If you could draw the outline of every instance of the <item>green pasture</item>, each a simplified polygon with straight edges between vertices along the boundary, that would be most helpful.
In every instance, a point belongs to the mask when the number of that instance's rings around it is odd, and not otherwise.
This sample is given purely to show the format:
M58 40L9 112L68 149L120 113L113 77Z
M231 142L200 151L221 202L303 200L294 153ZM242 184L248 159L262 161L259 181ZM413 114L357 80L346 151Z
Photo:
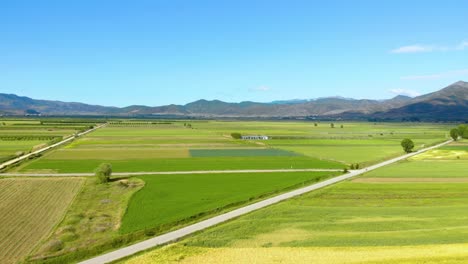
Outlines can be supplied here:
M168 159L164 158L154 159L138 159L126 160L122 159L118 160L112 159L87 160L83 159L79 160L75 159L66 160L56 159L48 159L47 156L30 163L27 166L19 168L21 172L56 172L60 173L75 172L92 172L103 162L110 162L115 172L140 172L163 171L181 171L204 170L235 170L258 169L304 169L308 168L337 169L342 169L344 165L331 161L321 160L303 156L299 156L279 157L275 156L269 157L218 157L196 158L174 158Z
M325 254L329 254L327 261L321 261L317 263L326 263L336 258L337 263L352 261L363 262L371 260L376 248L385 247L387 253L379 259L390 259L398 263L399 253L405 251L402 247L421 247L409 253L409 257L418 257L417 251L436 245L449 245L463 243L468 243L468 226L466 226L468 206L468 184L450 183L380 184L345 182L252 213L225 224L220 225L183 240L172 246L155 249L133 259L150 258L147 262L143 261L138 263L176 263L177 258L185 258L187 262L229 258L235 253L238 261L246 259L243 254L259 260L268 258L270 254L278 254L276 260L286 263L296 263L300 257L308 256L309 250L313 260ZM356 249L362 253L356 256L351 253ZM419 257L415 260L424 259L425 255ZM234 251L242 248L241 252Z
M292 156L299 156L300 154L290 151L281 150L277 149L191 149L189 154L193 157L257 157L280 156L285 156L283 157Z
M162 125L140 126L118 126L112 125L100 129L77 140L61 149L43 157L18 169L22 171L65 172L90 172L102 162L111 162L116 171L168 171L201 170L306 168L343 168L345 164L359 163L363 166L403 154L400 144L401 139L408 137L413 139L417 149L446 140L449 125L409 123L349 123L335 122L335 128L331 128L328 123L321 122L314 126L314 122L276 122L180 121ZM230 135L233 131L246 135L250 134L274 136L272 140L233 140ZM189 123L192 127L184 126L183 123ZM291 156L294 152L298 156Z
M0 140L0 160L2 160L2 158L6 158L14 155L19 152L27 152L33 149L33 147L38 146L44 144L44 141L33 140L15 141L10 141Z
M450 161L414 160L410 161L405 161L392 165L381 168L377 170L367 173L362 177L379 177L402 178L408 177L415 178L413 177L427 178L450 177L468 177L466 171L468 167L466 160L464 161L458 161L456 160Z
M334 262L339 263L354 261L358 263L436 263L441 260L459 260L468 257L468 252L462 250L468 243L468 178L466 161L450 158L435 161L430 159L431 151L402 162L378 169L356 178L312 192L249 214L224 224L209 229L170 246L157 249L129 259L125 263L176 263L179 258L189 262L207 262L218 260L228 263L250 259L258 259L260 264L275 260L284 263L295 263L299 258L313 260L322 263ZM440 149L440 151L452 151L452 145ZM406 181L414 178L414 182Z
M28 152L44 145L48 143L51 140L39 139L37 137L51 137L49 138L58 137L56 138L72 135L82 127L77 127L76 129L68 127L53 127L41 125L39 120L0 120L0 162L6 160L13 158L18 152ZM5 138L13 139L11 140L6 140ZM18 138L18 140L14 140L14 138Z
M219 210L228 206L239 205L260 197L279 192L289 187L319 181L327 178L335 174L328 172L317 172L309 173L298 172L294 173L253 173L223 174L177 175L139 176L145 182L145 186L133 196L123 219L120 231L124 233L166 225L198 216Z
M280 247L319 247L342 246L396 246L447 243L468 243L468 226L466 226L468 205L468 184L451 183L441 184L426 183L410 184L375 184L347 182L315 192L297 198L248 215L224 225L209 230L184 242L188 246L227 247L234 245L251 244L262 235L271 234L273 239L265 242ZM276 242L273 238L275 233L290 229L297 230L296 234Z

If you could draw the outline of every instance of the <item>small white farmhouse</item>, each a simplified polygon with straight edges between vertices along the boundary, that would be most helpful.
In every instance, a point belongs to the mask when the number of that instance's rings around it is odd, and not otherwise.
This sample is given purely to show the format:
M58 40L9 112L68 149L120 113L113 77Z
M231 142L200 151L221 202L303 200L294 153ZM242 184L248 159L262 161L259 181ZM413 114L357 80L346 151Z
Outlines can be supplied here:
M246 136L242 136L241 138L244 140L268 140L269 138L268 136L254 135L250 135Z

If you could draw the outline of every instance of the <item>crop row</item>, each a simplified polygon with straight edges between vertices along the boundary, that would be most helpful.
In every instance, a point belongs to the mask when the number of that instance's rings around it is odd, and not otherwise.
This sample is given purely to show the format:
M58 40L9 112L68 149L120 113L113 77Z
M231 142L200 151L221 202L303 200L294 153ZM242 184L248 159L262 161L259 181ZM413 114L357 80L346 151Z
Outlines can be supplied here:
M48 234L53 227L60 219L74 195L79 189L81 179L4 179L0 181L0 186L4 191L0 193L0 221L2 224L0 227L0 260L1 263L15 263L21 260L44 236ZM21 219L17 218L21 215Z
M7 141L32 141L30 140L39 141L50 141L59 142L64 137L55 135L53 136L47 136L27 135L17 136L9 135L7 136L0 136L0 140Z
M116 126L114 125L123 126L134 126L151 125L167 125L174 124L171 122L109 122L109 125Z

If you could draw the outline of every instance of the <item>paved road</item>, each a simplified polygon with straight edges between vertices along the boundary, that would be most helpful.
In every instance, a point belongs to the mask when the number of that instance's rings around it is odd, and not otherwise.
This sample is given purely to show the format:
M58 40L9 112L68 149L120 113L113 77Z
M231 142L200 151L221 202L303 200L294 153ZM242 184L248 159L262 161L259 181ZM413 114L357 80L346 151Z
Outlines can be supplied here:
M171 242L204 229L208 228L254 211L277 203L333 184L337 183L375 169L400 161L429 150L442 146L451 142L451 140L446 142L408 154L395 158L380 163L360 170L355 170L343 175L318 183L286 193L243 207L232 211L185 227L123 248L114 251L82 262L79 264L95 264L108 263L137 253L157 246Z
M111 174L114 176L126 176L149 175L163 175L186 174L214 174L237 173L265 173L288 172L334 172L343 171L343 169L270 169L268 170L215 170L193 171L169 171L163 172L159 171L155 172L115 172ZM83 177L94 176L94 173L48 173L50 174L42 173L4 173L0 175L1 176L14 176L37 177Z
M74 140L74 135L70 137L65 139L59 142L30 153L24 155L19 157L0 164L0 169L2 169L7 166L11 165L28 158L33 155L38 154L56 147L71 141ZM106 125L107 124L102 124L104 125L101 125L78 134L78 136L81 136L91 132L102 127Z

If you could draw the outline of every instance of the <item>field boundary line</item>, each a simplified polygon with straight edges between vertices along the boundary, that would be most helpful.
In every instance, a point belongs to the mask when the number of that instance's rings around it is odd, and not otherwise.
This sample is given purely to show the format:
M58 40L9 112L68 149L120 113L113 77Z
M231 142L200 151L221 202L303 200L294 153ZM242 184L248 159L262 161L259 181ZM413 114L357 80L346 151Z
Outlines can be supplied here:
M317 183L269 198L259 202L239 208L234 210L202 221L159 236L154 237L137 243L87 260L78 264L94 264L109 263L135 254L149 249L175 241L194 233L208 228L249 213L260 209L318 189L352 178L367 172L384 166L389 165L408 158L442 146L452 142L451 140L445 142L388 160L363 169L350 171L349 173L339 176Z
M212 170L190 171L172 171L140 172L116 172L112 173L112 176L131 176L154 175L170 175L193 174L218 174L241 173L267 173L290 172L336 172L343 171L343 169L269 169L267 170ZM13 176L36 177L85 177L94 176L94 173L2 173L0 176Z
M8 166L16 163L26 159L33 155L39 154L46 151L66 143L72 141L76 138L73 135L59 142L49 146L40 149L30 153L21 156L5 162L1 164L0 165L0 170L3 169ZM85 135L107 125L108 124L103 124L93 128L77 134L78 137Z

